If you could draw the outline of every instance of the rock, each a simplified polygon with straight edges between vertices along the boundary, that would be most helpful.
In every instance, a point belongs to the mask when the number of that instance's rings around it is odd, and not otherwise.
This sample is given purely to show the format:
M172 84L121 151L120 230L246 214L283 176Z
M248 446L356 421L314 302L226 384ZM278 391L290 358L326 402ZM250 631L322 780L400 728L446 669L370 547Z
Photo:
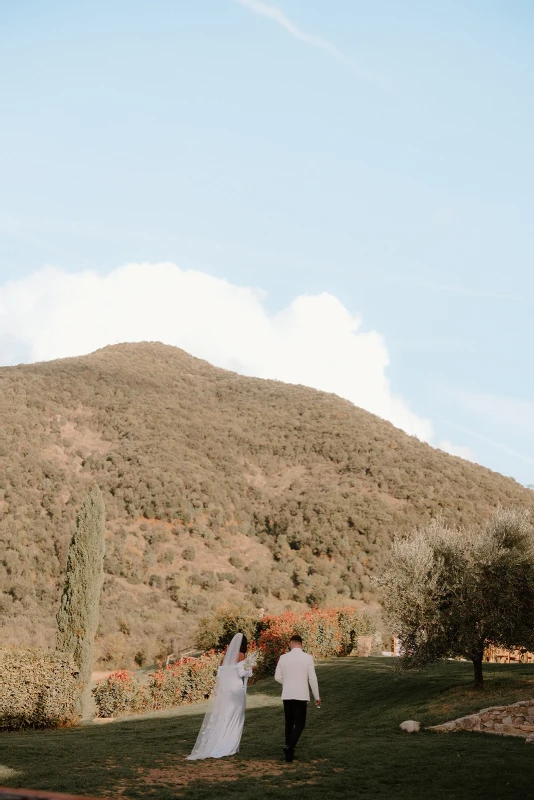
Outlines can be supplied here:
M506 706L495 706L483 709L477 713L446 722L435 726L431 726L431 730L446 733L460 730L471 731L477 731L505 736L521 737L534 744L534 701L530 701L522 701Z
M471 715L466 717L465 717L458 721L461 725L464 730L471 730L480 723L480 721L477 715Z
M522 735L522 732L521 732L516 728L512 725L511 726L505 725L503 727L503 735L518 736Z
M437 726L433 726L433 730L434 729L440 732L450 732L456 730L457 726L456 721L450 721Z
M416 721L412 720L407 720L400 724L400 729L408 733L419 732L421 727L420 723Z

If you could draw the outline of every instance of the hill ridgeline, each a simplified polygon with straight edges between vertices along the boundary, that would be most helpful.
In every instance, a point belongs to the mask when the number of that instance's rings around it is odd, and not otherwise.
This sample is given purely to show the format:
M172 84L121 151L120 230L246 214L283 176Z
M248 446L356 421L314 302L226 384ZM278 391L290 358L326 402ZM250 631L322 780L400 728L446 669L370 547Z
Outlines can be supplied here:
M102 488L107 508L107 547L98 652L102 667L150 663L191 643L198 618L224 602L244 600L271 613L310 604L373 603L370 577L380 570L393 534L421 523L440 512L451 526L482 522L498 504L534 506L534 494L511 479L428 446L347 401L308 388L240 376L211 366L175 348L155 343L115 345L83 357L0 369L0 627L2 642L47 645L53 643L55 616L63 583L67 549L81 501L94 481Z

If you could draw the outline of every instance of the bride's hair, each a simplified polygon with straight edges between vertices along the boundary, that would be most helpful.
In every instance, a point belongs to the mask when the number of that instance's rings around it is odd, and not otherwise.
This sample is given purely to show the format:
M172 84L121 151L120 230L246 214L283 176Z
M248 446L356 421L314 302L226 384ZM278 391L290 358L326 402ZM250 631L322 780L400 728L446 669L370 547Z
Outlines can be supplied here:
M240 652L244 654L246 654L248 646L248 641L247 637L243 634L240 648Z

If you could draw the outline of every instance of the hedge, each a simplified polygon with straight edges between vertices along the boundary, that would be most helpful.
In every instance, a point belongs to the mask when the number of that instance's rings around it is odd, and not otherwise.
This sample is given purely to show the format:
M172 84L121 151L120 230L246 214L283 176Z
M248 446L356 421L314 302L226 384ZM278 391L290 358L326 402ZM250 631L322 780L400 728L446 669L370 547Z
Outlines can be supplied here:
M273 674L278 657L288 650L290 637L294 634L299 634L303 640L303 649L317 658L339 657L348 655L356 648L358 636L375 634L376 628L374 621L365 612L361 612L351 607L343 607L323 610L315 608L299 614L289 611L277 616L267 616L262 619L259 625L258 647L262 654L261 666L262 674Z
M136 679L133 674L125 670L121 670L113 673L98 682L92 691L97 709L97 717L114 717L122 714L142 712L150 707L150 702L147 688Z
M209 697L215 684L221 653L211 650L198 658L184 658L165 667L161 667L150 676L147 683L143 684L131 673L124 671L116 672L99 682L93 692L99 716L104 717L162 709L195 702ZM280 655L287 651L291 635L296 632L302 636L304 649L317 658L324 658L349 655L356 646L357 636L374 634L375 625L369 616L350 607L322 610L315 608L300 614L288 612L278 616L267 616L255 622L257 640L249 643L249 651L260 650L254 678L273 675L276 663ZM204 623L200 631L210 641L216 636L226 641L243 622L252 624L247 616L248 609L225 607L214 615L211 627Z
M72 724L76 717L74 709L78 691L77 682L77 668L70 656L52 651L46 651L33 648L0 647L0 729L15 730L25 728L35 728L56 727Z
M174 663L158 669L150 676L147 684L143 684L131 673L124 671L115 672L99 682L93 691L98 717L107 717L130 713L137 713L168 708L209 698L215 683L220 658L220 654L209 652L198 658L184 658Z

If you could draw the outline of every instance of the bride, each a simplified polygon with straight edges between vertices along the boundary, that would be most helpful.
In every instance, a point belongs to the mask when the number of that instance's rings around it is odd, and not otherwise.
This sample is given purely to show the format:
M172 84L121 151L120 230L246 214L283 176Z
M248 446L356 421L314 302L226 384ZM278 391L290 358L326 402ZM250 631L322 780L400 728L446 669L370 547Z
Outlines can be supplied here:
M211 758L219 758L235 754L239 749L245 717L247 680L252 676L252 669L246 669L243 664L248 644L246 636L238 632L231 641L218 672L212 708L206 713L194 747L187 759L192 760Z

